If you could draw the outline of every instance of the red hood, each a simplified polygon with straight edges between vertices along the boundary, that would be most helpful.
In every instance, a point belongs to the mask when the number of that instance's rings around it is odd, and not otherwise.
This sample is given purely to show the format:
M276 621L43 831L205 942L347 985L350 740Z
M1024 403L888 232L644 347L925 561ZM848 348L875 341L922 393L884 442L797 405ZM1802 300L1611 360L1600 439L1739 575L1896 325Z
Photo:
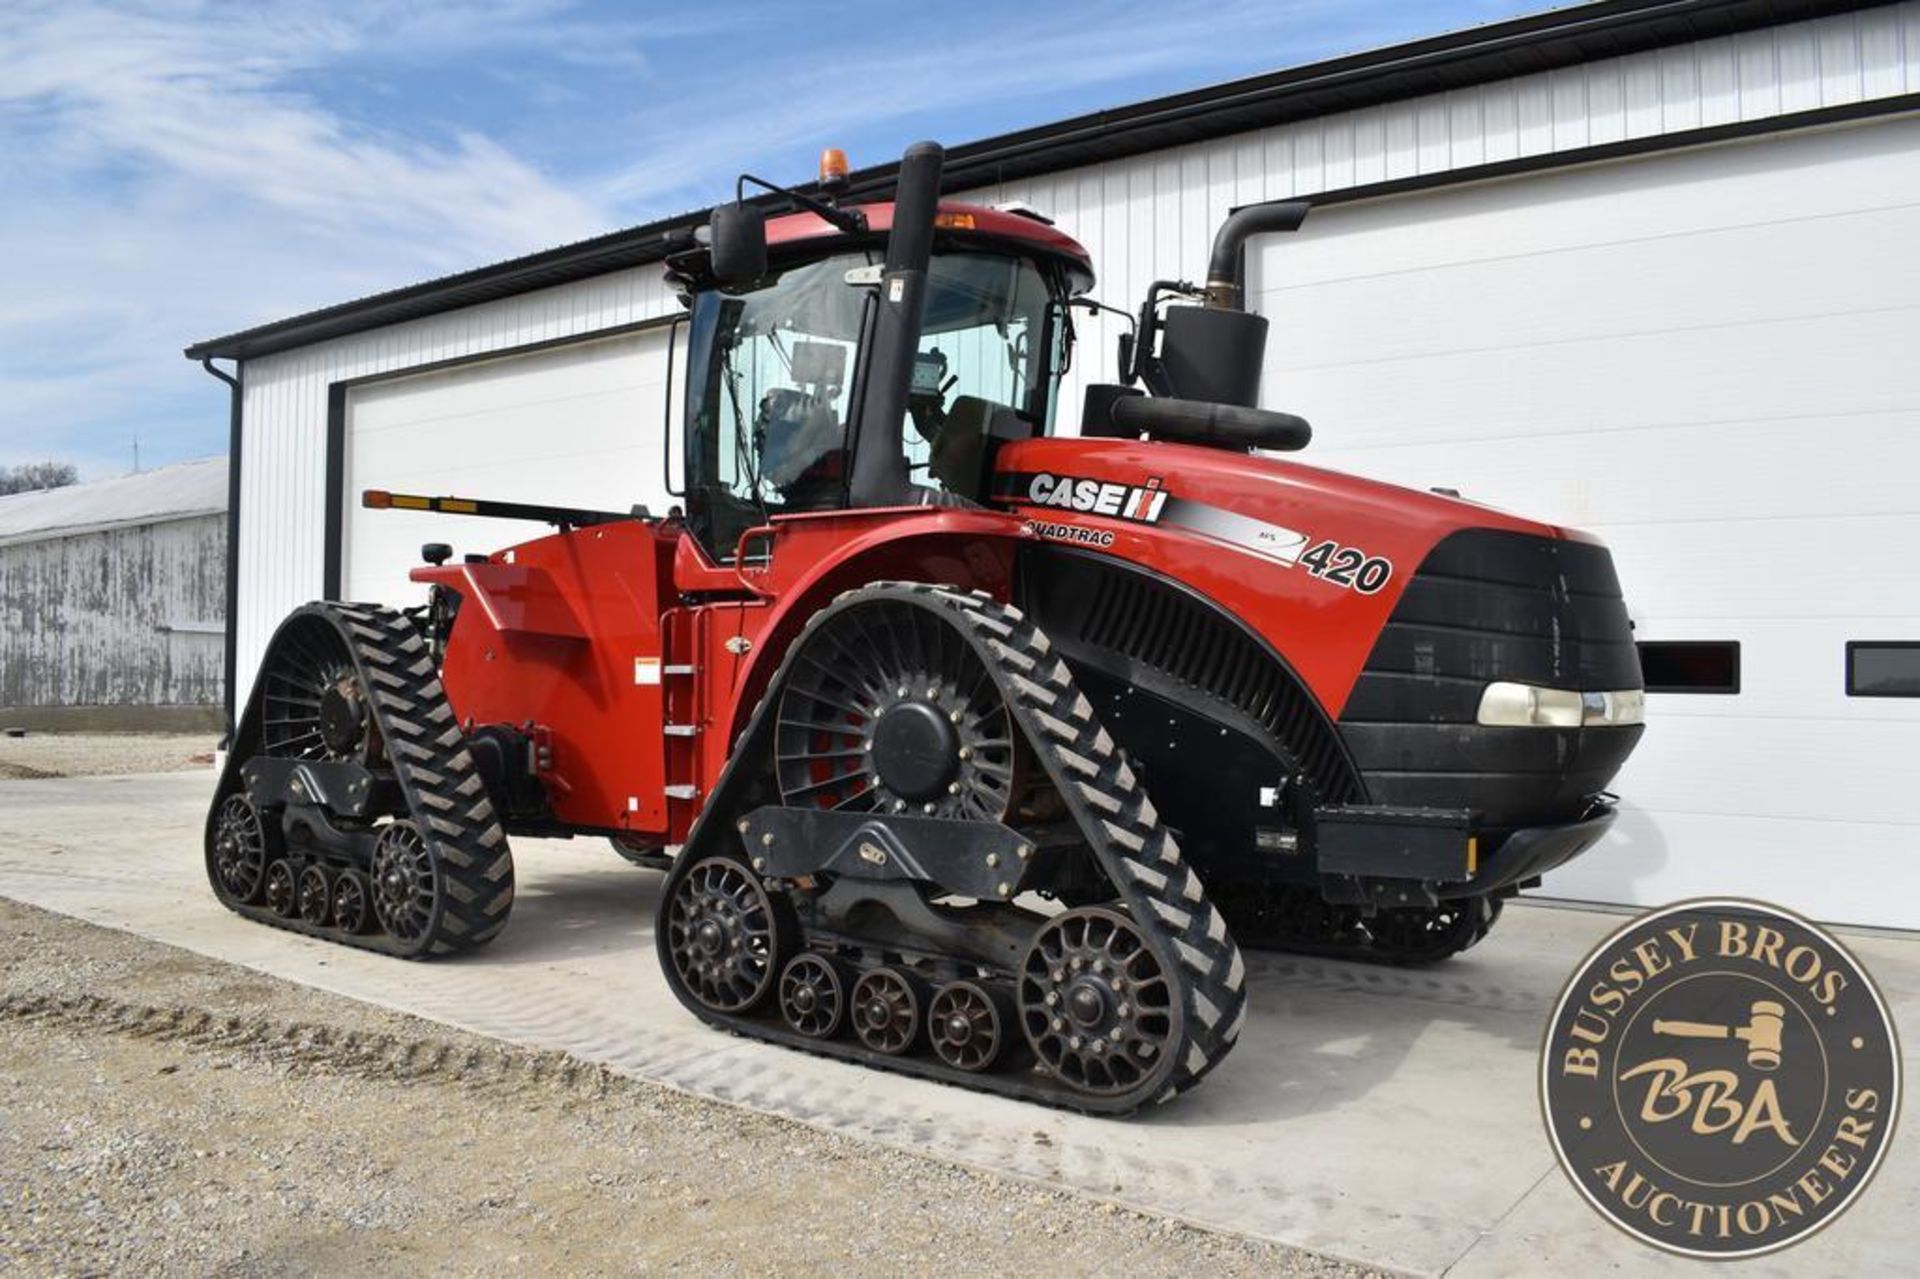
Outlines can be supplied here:
M1534 537L1597 541L1588 535L1457 499L1282 460L1193 445L1093 438L1046 438L1012 444L998 455L994 489L998 500L1016 507L1039 538L1129 560L1208 597L1268 637L1337 717L1378 635L1422 561L1444 537L1466 528L1496 529Z

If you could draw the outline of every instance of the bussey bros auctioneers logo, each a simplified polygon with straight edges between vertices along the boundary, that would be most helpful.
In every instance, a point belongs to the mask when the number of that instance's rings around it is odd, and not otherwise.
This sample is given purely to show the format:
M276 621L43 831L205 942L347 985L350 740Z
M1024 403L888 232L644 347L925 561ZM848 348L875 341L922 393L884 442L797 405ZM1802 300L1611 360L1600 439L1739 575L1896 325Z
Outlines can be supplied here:
M1548 1026L1541 1064L1542 1106L1554 1151L1577 1188L1606 1218L1641 1240L1686 1255L1715 1258L1750 1257L1789 1246L1828 1223L1857 1198L1880 1163L1896 1123L1900 1086L1897 1041L1883 1000L1860 964L1827 933L1785 911L1755 901L1715 900L1678 903L1638 918L1603 942L1573 975Z

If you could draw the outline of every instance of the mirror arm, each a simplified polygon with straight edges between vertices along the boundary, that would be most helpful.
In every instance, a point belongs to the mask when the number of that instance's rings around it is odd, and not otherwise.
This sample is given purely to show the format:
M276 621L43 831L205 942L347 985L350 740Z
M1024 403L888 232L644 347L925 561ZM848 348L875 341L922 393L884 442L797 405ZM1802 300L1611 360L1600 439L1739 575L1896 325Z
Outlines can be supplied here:
M784 196L808 211L815 214L846 234L863 234L869 229L865 213L858 210L841 209L829 203L777 185L750 174L741 173L736 184L736 203L744 203L744 191L746 183L752 183L770 192Z
M1069 325L1071 309L1075 307L1095 313L1104 312L1119 316L1129 325L1128 332L1119 336L1117 347L1117 375L1122 385L1132 387L1138 381L1137 354L1139 343L1139 322L1132 312L1083 296L1071 299L1069 303Z
M1205 291L1191 282L1171 280L1156 280L1150 286L1140 311L1131 352L1131 377L1123 377L1124 384L1131 386L1135 378L1145 382L1150 393L1159 396L1169 395L1170 391L1159 358L1159 338L1162 327L1160 309L1170 297L1204 298Z
M1127 322L1132 330L1137 334L1137 320L1133 314L1121 308L1104 303L1090 297L1071 298L1069 306L1093 312L1105 312L1118 316Z

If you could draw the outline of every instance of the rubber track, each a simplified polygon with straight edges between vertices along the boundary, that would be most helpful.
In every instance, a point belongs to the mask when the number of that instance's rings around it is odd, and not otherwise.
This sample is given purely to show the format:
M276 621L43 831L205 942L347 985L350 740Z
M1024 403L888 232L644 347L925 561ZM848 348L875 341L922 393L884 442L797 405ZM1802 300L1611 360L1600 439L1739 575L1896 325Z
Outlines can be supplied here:
M491 940L506 924L513 900L514 880L510 847L417 626L400 612L370 604L312 603L289 614L281 633L308 617L323 619L344 640L411 818L429 840L441 882L440 900L430 927L419 942L406 946L383 934L347 934L234 901L209 874L219 900L246 918L343 944L413 959L456 954ZM206 837L210 853L218 808L227 796L243 789L240 768L259 748L262 689L258 680L209 812ZM281 638L278 632L266 651L269 662Z
M667 982L686 1007L712 1025L814 1052L1091 1113L1118 1114L1170 1098L1195 1084L1223 1059L1240 1033L1245 1014L1245 964L1222 916L1211 902L1122 755L1044 634L1018 610L983 593L918 583L880 583L843 594L813 617L791 647L743 734L735 755L663 889L656 937ZM1091 1095L1033 1074L971 1074L947 1068L931 1056L896 1058L866 1051L855 1041L817 1041L788 1031L776 1017L730 1017L705 1008L680 986L667 953L665 915L683 871L707 855L740 855L734 825L753 770L766 768L765 727L797 654L825 621L854 606L881 600L904 602L936 611L972 642L1061 796L1092 853L1180 995L1174 1045L1160 1066L1132 1091L1114 1096Z

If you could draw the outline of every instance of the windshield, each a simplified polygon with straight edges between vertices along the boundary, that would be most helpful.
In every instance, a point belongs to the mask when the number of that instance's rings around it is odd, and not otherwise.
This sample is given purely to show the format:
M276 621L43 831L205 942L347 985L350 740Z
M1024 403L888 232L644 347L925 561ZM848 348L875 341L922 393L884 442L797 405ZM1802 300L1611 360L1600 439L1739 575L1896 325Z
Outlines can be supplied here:
M793 266L750 292L705 291L694 300L690 348L687 479L688 523L712 556L731 559L740 533L777 515L845 507L851 386L874 297L873 289L848 282L848 272L876 260L864 254L845 254ZM895 446L911 485L979 499L989 433L1031 433L1048 425L1065 327L1047 281L1031 260L991 253L942 252L931 263L924 320L906 418Z

